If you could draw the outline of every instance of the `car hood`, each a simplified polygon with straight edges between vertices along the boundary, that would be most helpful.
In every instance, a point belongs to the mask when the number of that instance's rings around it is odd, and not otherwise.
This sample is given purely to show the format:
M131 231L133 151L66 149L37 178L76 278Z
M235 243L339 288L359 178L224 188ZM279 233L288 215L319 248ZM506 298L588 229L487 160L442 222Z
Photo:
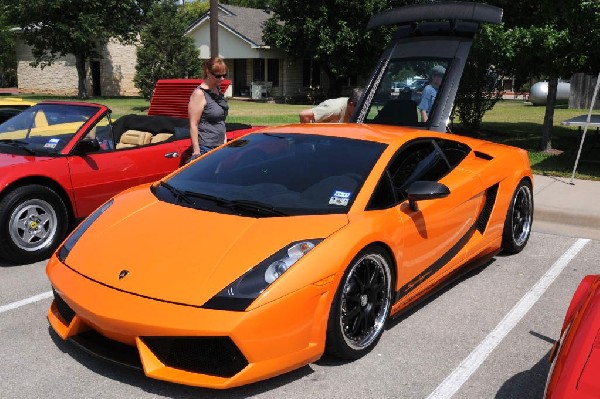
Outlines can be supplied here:
M75 245L66 259L66 264L79 273L101 284L130 293L165 301L200 306L240 276L266 258L292 242L305 239L325 238L348 223L348 217L343 214L261 218L243 217L193 209L159 201L146 188L125 193L115 198L114 204L92 224Z
M0 168L5 168L14 166L22 164L26 164L37 160L41 157L35 156L28 154L23 150L16 148L5 148L6 150L0 153ZM49 157L42 157L44 159L49 159Z

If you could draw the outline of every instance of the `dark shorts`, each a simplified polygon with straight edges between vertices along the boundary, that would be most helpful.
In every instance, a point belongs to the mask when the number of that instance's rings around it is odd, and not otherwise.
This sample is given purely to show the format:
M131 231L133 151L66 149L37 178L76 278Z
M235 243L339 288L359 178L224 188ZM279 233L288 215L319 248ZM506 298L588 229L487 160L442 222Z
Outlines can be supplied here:
M204 154L218 147L219 146L208 146L200 145L200 153L203 154Z

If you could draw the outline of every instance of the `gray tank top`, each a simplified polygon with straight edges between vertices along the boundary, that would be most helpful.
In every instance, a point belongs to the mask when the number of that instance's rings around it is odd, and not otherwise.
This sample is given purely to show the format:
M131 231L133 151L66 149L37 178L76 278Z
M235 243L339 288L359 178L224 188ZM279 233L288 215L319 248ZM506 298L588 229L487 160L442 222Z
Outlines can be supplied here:
M227 116L229 107L225 98L222 93L216 94L199 86L197 87L204 92L206 103L199 122L199 144L206 146L217 146L224 143L226 131L225 120Z

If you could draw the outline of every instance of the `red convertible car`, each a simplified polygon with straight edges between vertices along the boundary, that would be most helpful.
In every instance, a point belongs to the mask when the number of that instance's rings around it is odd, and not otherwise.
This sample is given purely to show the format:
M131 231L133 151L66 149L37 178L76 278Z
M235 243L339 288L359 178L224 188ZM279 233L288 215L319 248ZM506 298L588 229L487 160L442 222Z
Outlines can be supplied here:
M600 397L600 275L588 275L580 283L572 299L564 320L559 341L555 345L550 356L551 368L548 378L545 397L547 399L567 398L572 399L591 399Z
M41 102L0 124L0 257L13 263L28 263L48 258L64 238L75 222L86 216L111 197L123 190L136 185L157 180L181 166L191 152L187 119L160 115L126 115L112 122L110 109L103 105L80 102ZM253 129L246 125L236 132L232 137Z

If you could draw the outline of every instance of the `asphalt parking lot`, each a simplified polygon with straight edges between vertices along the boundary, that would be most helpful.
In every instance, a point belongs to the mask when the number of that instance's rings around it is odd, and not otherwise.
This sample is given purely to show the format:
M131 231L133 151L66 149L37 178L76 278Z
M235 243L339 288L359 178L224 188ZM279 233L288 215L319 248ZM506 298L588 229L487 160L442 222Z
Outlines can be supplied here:
M0 265L0 398L151 398L159 397L182 398L353 398L542 398L548 369L547 355L560 330L563 317L575 288L585 275L599 272L600 241L535 232L523 252L515 256L497 256L491 263L459 280L418 308L391 322L375 350L361 360L345 363L327 358L276 378L227 391L215 391L172 384L148 379L141 372L110 363L81 352L69 343L61 341L49 328L46 313L51 300L43 262L20 266Z

